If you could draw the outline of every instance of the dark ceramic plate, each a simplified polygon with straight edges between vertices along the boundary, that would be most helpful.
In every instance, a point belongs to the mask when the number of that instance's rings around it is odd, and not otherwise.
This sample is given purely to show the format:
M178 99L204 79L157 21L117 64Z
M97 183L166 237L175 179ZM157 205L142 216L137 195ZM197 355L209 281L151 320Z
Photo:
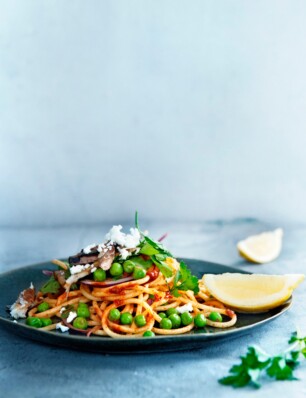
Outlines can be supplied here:
M49 332L29 327L22 322L14 323L6 310L8 304L12 304L16 299L20 291L29 286L31 282L37 287L42 286L47 277L41 273L42 269L55 269L51 263L42 263L17 269L0 275L0 323L9 330L21 336L47 344L55 345L73 349L83 350L106 353L126 353L171 351L191 349L203 346L213 340L228 339L249 333L255 328L278 317L287 310L291 304L291 299L282 305L268 312L256 314L238 314L238 320L235 326L227 329L215 329L208 327L200 331L195 331L188 334L175 336L158 336L151 338L114 339L107 337L92 336L88 338L82 335L72 335L58 331ZM220 274L226 272L235 272L246 273L241 270L226 266L199 260L189 259L183 259L189 266L195 274L199 277L206 273Z

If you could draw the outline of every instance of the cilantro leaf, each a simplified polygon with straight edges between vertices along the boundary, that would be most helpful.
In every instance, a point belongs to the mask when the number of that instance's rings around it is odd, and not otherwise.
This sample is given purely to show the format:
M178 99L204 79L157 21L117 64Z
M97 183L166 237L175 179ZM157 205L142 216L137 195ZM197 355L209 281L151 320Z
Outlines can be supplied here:
M53 275L52 275L45 285L39 290L44 294L45 294L49 293L56 294L58 293L61 287L61 286L57 280L55 279Z
M181 290L186 291L188 290L192 290L196 295L199 291L198 278L195 276L191 274L191 272L187 266L184 262L180 262L180 267L175 276L173 283L173 287L171 291L174 296L178 298L179 292L177 291Z

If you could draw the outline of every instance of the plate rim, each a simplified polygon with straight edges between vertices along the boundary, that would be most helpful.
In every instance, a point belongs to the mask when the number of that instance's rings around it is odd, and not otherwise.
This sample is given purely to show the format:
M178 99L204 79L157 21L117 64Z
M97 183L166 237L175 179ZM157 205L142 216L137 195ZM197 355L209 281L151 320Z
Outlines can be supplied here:
M220 338L230 338L243 332L271 321L278 317L290 309L292 305L292 295L288 300L278 307L282 307L280 311L270 316L255 323L228 330L226 332L214 333L189 333L169 336L163 335L154 336L154 339L146 339L146 341L175 341L183 339L199 342L203 342L211 340L217 340ZM4 317L0 315L0 324L6 326L14 324L15 326L14 331L19 329L28 331L30 330L34 335L38 336L42 335L49 336L54 336L54 338L59 338L64 342L74 341L79 342L81 338L84 341L90 341L83 335L66 334L64 333L60 334L53 331L49 331L33 328L23 323L16 322L12 319ZM112 346L117 341L121 343L124 342L129 344L135 342L136 345L138 341L144 342L143 337L121 338L114 339L107 336L91 336L89 340L93 343L103 342L103 346L107 349L109 345ZM238 272L245 274L252 274L252 272L241 270L232 266L194 258L178 257L178 259L186 262L190 261L201 262L215 266L220 266L223 268L228 268L230 273ZM48 266L53 265L50 261L41 262L18 267L0 274L0 279L14 273L44 265ZM50 344L59 346L59 344L50 341ZM33 338L32 340L42 342L38 339ZM67 344L60 345L69 348ZM21 334L15 333L20 336L25 337ZM204 336L204 340L200 338ZM135 353L140 351L136 350Z

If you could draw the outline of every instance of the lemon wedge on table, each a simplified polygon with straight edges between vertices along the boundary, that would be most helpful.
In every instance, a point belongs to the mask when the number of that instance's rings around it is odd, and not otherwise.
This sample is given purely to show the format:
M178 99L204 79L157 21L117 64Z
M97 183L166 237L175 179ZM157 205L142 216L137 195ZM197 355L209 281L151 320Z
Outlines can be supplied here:
M203 276L203 281L207 289L212 296L231 308L245 312L256 312L265 311L277 307L289 299L293 291L304 278L304 274L269 275L257 274L226 273L217 275L211 274L207 274Z
M237 247L240 255L249 261L256 263L267 263L272 261L278 257L280 253L282 246L283 229L279 228L271 232L265 232L258 235L251 236L244 240L238 242Z

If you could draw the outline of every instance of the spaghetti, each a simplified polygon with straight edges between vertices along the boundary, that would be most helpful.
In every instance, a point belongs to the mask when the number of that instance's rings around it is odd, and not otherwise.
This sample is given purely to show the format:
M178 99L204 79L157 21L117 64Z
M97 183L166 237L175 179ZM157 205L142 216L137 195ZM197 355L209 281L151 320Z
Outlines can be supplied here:
M69 258L69 263L54 259L53 263L58 266L58 270L51 273L51 278L40 290L26 312L28 325L37 327L49 331L57 329L82 333L87 335L106 336L114 338L136 338L142 336L164 335L168 336L188 333L194 329L206 326L217 328L230 328L236 323L237 317L235 313L210 295L205 286L203 279L199 280L192 274L184 263L180 263L158 242L153 241L139 231L139 235L131 229L131 235L108 233L105 244L88 246L75 256ZM18 304L23 305L20 295L14 306L15 313ZM131 244L131 236L135 238Z

